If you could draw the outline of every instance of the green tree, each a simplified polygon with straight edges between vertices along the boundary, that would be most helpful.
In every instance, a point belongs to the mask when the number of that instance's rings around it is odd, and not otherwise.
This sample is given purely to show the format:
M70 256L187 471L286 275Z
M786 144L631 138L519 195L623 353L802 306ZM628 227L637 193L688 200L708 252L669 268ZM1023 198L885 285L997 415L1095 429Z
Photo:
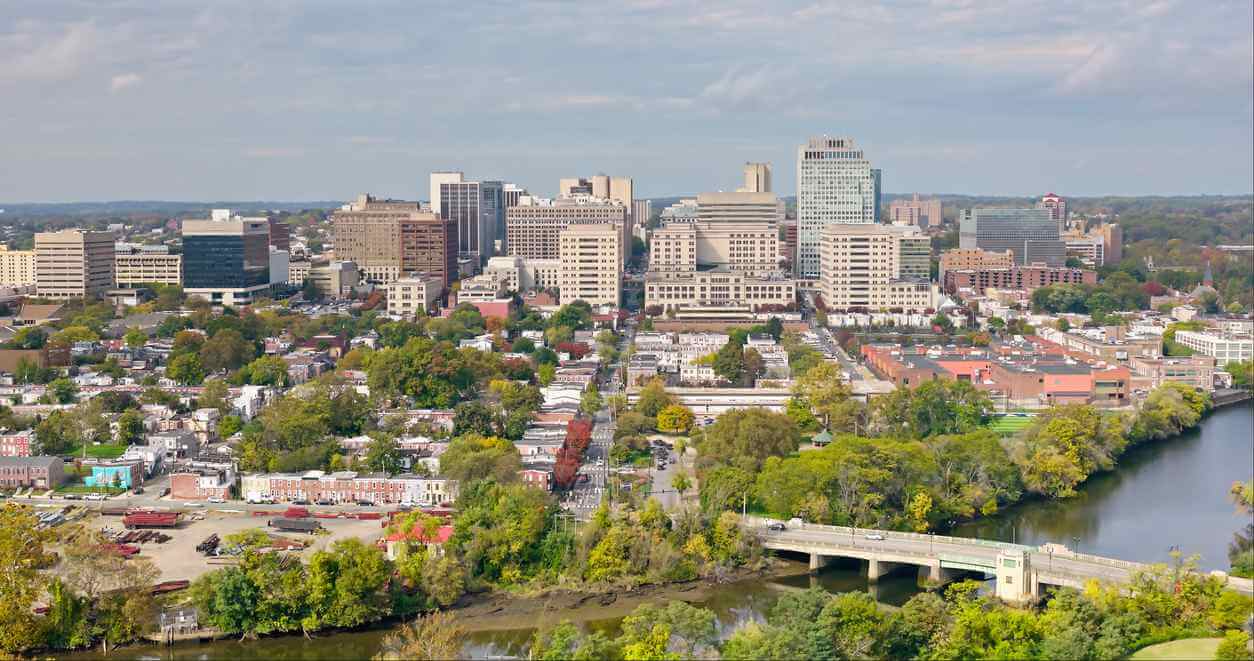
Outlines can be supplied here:
M716 375L728 382L739 383L745 370L744 345L729 341L714 354L713 369Z
M389 601L387 590L390 574L389 564L379 549L356 538L346 538L334 542L328 550L314 552L308 564L309 613L303 624L307 630L329 627L354 627L378 620L387 614Z
M552 363L541 363L537 370L537 380L540 385L546 387L552 383L556 375L556 366Z
M204 343L199 352L202 364L207 371L212 373L224 370L234 370L248 363L255 356L255 346L246 340L239 331L231 328L223 328Z
M38 349L43 348L48 338L44 330L38 327L26 327L18 330L10 341L10 345L16 349Z
M56 403L63 404L71 403L75 401L79 392L78 386L71 380L67 378L59 378L48 384L48 393Z
M441 474L449 478L459 480L463 485L471 481L490 477L498 482L511 482L518 479L517 474L521 467L521 460L517 450L511 442L501 438L470 433L461 435L450 442L448 449L440 456Z
M734 409L723 414L707 428L696 444L703 462L736 466L750 472L758 471L767 457L787 455L797 450L800 442L800 433L793 421L786 415L756 408L750 409Z
M201 393L197 400L197 408L212 408L218 410L221 416L225 416L233 410L233 406L229 400L229 387L226 382L220 379L212 379L205 382Z
M371 440L367 446L365 460L368 467L373 471L382 472L388 475L394 475L401 471L401 455L395 440L391 435L372 431Z
M659 412L666 407L675 403L673 396L665 390L664 382L656 377L642 388L636 406L636 411L649 418L656 419Z
M143 347L147 342L148 338L147 334L137 328L130 328L124 335L125 344L132 349L138 349Z
M166 368L166 376L182 385L197 385L204 381L206 373L198 354L186 353L172 357Z
M1250 642L1250 635L1242 630L1230 630L1225 633L1223 640L1216 650L1215 658L1219 660L1244 661L1250 658L1249 646Z
M257 358L240 370L246 375L245 379L249 384L265 386L286 387L289 383L290 378L287 369L287 365L279 356L264 356Z
M815 415L821 422L823 427L834 433L841 431L855 431L856 424L861 414L861 406L852 396L852 390L844 381L840 370L836 364L825 362L815 366L797 379L793 388L794 398L808 404ZM789 416L796 421L797 417L802 417L799 412Z
M36 528L38 522L32 509L27 506L8 503L0 505L0 651L10 654L18 654L39 645L40 625L34 614L33 606L41 591L42 581L39 575L39 566L44 557L44 534Z
M718 630L714 613L707 609L693 606L682 601L674 600L664 606L645 604L638 607L622 621L622 634L625 643L649 639L658 625L665 626L669 633L665 649L674 649L680 658L697 658L698 651L704 649L713 650L718 641Z
M670 486L678 492L682 498L683 494L690 490L692 486L691 479L685 471L680 470L673 475Z
M595 384L589 384L587 388L581 396L580 408L581 412L588 416L593 416L603 407L604 403L602 398Z
M966 381L948 380L934 380L925 382L913 389L901 386L888 395L877 398L873 409L877 427L885 433L898 436L921 438L934 435L968 432L984 424L992 410L992 403L988 396Z
M117 419L117 427L116 442L120 444L131 445L136 443L142 440L144 431L144 422L142 414L137 409L128 409Z

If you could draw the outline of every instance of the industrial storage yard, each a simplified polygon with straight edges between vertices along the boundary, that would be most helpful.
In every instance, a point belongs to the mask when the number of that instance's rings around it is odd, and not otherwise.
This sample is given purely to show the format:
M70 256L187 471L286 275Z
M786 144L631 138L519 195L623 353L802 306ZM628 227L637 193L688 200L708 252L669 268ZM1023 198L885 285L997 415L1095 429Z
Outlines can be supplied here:
M309 546L304 551L294 552L306 557L340 539L355 537L372 544L381 537L384 529L380 520L361 520L353 518L316 518L325 532L306 534L276 530L267 526L268 520L280 518L282 511L269 516L254 515L248 512L210 509L208 510L183 513L176 528L163 528L158 531L170 537L163 543L150 542L135 544L140 550L139 556L150 558L161 572L160 581L193 580L208 572L230 563L229 557L208 557L197 550L197 546L214 534L224 539L231 535L253 529L260 529L289 540L309 542ZM90 514L85 520L87 526L91 529L115 533L123 532L123 516Z

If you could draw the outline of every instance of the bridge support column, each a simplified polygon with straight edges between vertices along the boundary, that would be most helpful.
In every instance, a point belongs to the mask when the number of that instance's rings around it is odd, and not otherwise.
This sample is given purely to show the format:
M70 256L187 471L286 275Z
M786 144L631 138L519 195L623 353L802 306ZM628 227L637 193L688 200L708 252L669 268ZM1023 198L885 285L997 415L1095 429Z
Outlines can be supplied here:
M934 560L928 566L919 566L919 585L931 588L938 588L954 581L961 572L957 570L942 568L939 560Z
M888 562L882 561L875 559L869 559L867 572L868 582L873 583L878 581L880 577L891 572L901 566L900 563Z
M811 553L809 557L809 574L817 574L828 562L828 558L816 553Z

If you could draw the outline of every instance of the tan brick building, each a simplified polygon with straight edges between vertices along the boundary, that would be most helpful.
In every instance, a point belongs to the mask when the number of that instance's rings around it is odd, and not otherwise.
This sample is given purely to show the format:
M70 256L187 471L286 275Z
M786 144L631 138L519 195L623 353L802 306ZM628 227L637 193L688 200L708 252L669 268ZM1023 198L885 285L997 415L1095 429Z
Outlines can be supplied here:
M10 250L7 245L0 245L0 286L12 287L32 285L36 284L36 259L34 250Z
M40 298L62 299L95 297L114 287L114 238L112 233L80 230L64 230L59 232L35 233L36 278L37 294Z
M559 237L559 249L560 271L558 284L561 302L565 304L577 300L582 300L592 305L608 304L618 306L621 299L621 284L623 273L623 246L621 230L615 224L607 223L571 225L561 231Z
M378 200L368 195L359 195L356 201L333 213L336 257L341 260L355 262L366 280L387 285L411 273L424 273L438 276L446 288L457 278L457 230L454 221L442 219L434 213L421 210L418 203L393 200Z

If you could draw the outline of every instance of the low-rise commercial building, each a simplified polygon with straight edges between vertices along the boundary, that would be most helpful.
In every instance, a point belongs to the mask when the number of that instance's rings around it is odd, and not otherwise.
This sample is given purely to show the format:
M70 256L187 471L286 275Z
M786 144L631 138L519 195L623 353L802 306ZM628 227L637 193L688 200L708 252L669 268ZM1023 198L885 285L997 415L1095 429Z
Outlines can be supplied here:
M722 269L714 270L665 273L652 272L645 275L645 308L656 306L664 310L681 310L705 307L729 308L742 307L750 311L765 309L782 309L796 302L796 281L781 274L756 277Z
M1225 365L1230 362L1237 362L1254 359L1254 339L1250 335L1219 332L1197 331L1178 331L1174 334L1176 342L1198 353L1214 358L1219 365Z
M1203 389L1209 391L1214 389L1215 382L1216 358L1204 355L1193 356L1152 358L1135 356L1131 359L1131 366L1136 376L1145 378L1144 390L1151 390L1167 382L1182 383L1191 387Z
M314 266L310 270L306 280L311 282L320 295L331 298L345 298L351 296L353 289L359 285L359 273L356 263L349 261L335 261L324 265Z
M236 482L236 476L233 464L225 462L185 462L171 471L170 486L170 496L175 499L184 500L202 500L212 498L229 499Z
M116 283L118 287L133 287L150 284L182 285L182 255L150 250L132 250L124 252L116 252L114 258Z

